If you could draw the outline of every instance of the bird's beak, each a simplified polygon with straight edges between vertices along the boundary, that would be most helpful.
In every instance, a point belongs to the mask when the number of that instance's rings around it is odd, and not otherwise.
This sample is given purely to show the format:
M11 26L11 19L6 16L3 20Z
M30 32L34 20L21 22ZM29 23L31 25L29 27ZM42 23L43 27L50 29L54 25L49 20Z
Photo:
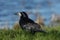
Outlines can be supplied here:
M14 13L14 15L18 15L18 13Z
M15 15L21 16L21 14L22 13L19 12L15 13Z

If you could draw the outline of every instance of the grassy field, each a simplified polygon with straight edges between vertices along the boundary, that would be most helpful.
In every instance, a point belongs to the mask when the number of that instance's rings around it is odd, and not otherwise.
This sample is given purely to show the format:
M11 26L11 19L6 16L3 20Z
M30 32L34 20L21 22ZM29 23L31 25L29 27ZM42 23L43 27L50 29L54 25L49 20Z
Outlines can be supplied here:
M26 32L21 29L15 29L17 30L13 29L15 30L11 29L7 29L9 30L4 29L0 29L0 40L60 40L60 27L44 27L46 28L42 28L48 33L42 33L38 32L33 35L33 34Z

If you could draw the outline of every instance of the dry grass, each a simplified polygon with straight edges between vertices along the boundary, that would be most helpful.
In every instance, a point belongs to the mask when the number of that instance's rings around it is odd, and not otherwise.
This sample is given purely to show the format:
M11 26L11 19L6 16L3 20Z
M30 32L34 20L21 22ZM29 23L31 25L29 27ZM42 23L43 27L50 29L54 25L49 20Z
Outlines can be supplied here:
M15 30L19 30L20 28L20 26L18 22L14 24L13 29Z

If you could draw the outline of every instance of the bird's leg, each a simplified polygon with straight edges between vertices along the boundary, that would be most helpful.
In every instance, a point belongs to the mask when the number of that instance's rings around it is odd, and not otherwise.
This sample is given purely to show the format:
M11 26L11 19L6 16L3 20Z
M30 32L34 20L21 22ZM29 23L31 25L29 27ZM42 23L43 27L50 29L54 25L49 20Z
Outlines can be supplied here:
M35 34L35 31L31 31L32 34Z

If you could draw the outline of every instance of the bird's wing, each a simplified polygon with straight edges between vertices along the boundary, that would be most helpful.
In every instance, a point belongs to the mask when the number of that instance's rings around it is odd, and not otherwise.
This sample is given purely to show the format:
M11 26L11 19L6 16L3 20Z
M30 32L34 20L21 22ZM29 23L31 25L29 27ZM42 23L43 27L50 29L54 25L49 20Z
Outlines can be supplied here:
M29 21L27 22L31 23L35 23L33 20L29 19L28 18Z
M40 26L38 24L34 23L35 24L29 23L25 25L23 25L23 28L28 31L35 31L40 29Z

